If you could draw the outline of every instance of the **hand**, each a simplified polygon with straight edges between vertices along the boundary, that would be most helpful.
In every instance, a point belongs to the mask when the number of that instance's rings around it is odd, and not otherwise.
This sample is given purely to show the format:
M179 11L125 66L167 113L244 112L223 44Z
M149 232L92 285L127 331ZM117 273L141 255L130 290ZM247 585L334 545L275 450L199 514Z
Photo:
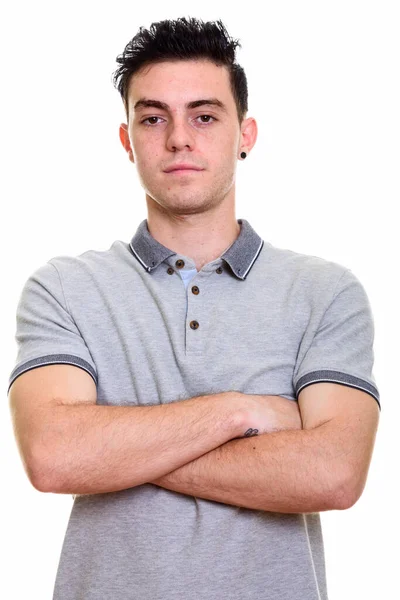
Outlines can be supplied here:
M280 396L266 395L249 395L236 392L239 396L238 400L241 402L244 415L243 424L243 435L240 437L249 437L256 435L286 430L297 430L302 429L302 422L301 415L298 404L295 400L290 400Z

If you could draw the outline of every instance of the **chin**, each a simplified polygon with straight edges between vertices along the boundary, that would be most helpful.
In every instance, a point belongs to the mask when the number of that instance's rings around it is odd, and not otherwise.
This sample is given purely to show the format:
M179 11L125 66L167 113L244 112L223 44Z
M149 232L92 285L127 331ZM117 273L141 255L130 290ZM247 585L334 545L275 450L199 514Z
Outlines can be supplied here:
M166 212L170 212L182 215L189 215L203 212L211 208L215 204L207 198L201 197L196 198L192 196L185 198L181 197L169 198L161 197L158 195L150 196L150 200L157 205L157 208Z

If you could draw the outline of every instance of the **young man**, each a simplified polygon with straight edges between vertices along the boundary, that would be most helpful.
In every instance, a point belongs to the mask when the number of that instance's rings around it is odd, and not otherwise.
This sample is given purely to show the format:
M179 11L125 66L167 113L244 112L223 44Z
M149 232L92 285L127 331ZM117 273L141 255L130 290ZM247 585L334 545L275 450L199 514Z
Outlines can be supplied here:
M17 440L30 482L40 491L75 495L55 583L54 600L193 600L261 598L268 600L327 600L324 554L319 511L347 509L357 501L365 485L379 417L379 393L372 373L374 327L369 301L361 284L348 267L276 247L262 240L247 220L235 218L235 175L237 162L248 156L257 138L256 120L247 117L247 85L243 69L235 63L235 45L220 21L206 24L194 19L153 23L149 31L141 29L117 59L120 65L114 79L125 103L127 123L120 126L120 139L145 189L148 217L139 225L130 243L115 241L107 252L88 251L77 257L55 256L31 275L22 292L17 315L18 358L8 386Z

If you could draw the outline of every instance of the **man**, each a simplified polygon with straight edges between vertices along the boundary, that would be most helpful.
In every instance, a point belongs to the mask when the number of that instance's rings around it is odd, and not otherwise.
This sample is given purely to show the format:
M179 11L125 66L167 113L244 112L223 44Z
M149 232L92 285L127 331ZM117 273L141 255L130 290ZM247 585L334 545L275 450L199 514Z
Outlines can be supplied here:
M381 408L373 374L373 321L369 302L361 283L346 266L276 247L262 240L247 220L235 218L235 176L237 161L245 159L256 142L257 125L247 113L247 86L243 69L235 63L235 46L220 21L206 24L194 19L153 23L149 30L140 30L117 59L121 66L113 78L123 98L128 122L120 126L120 140L137 171L146 194L148 218L140 224L130 243L115 241L107 251L88 251L77 257L57 256L34 272L24 286L17 312L18 358L10 379L10 399L18 445L30 481L40 491L75 495L52 596L56 600L193 600L261 598L271 600L327 599L324 553L319 511L345 509L353 505L364 490Z

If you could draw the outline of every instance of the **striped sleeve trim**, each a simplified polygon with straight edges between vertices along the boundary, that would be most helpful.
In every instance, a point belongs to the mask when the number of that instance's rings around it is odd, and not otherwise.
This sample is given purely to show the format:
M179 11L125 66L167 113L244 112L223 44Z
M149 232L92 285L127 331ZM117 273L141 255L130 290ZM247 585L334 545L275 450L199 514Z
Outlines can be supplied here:
M356 388L368 393L374 397L381 411L380 398L377 388L370 383L357 377L341 372L329 370L318 370L305 374L300 378L295 386L296 398L303 388L311 384L319 382L330 382L345 385Z
M28 361L20 365L13 370L10 376L7 394L8 395L11 386L17 377L23 373L32 369L42 366L54 364L70 364L81 368L88 372L92 377L97 387L97 374L92 365L85 360L77 356L66 354L53 354L51 355L42 356Z

